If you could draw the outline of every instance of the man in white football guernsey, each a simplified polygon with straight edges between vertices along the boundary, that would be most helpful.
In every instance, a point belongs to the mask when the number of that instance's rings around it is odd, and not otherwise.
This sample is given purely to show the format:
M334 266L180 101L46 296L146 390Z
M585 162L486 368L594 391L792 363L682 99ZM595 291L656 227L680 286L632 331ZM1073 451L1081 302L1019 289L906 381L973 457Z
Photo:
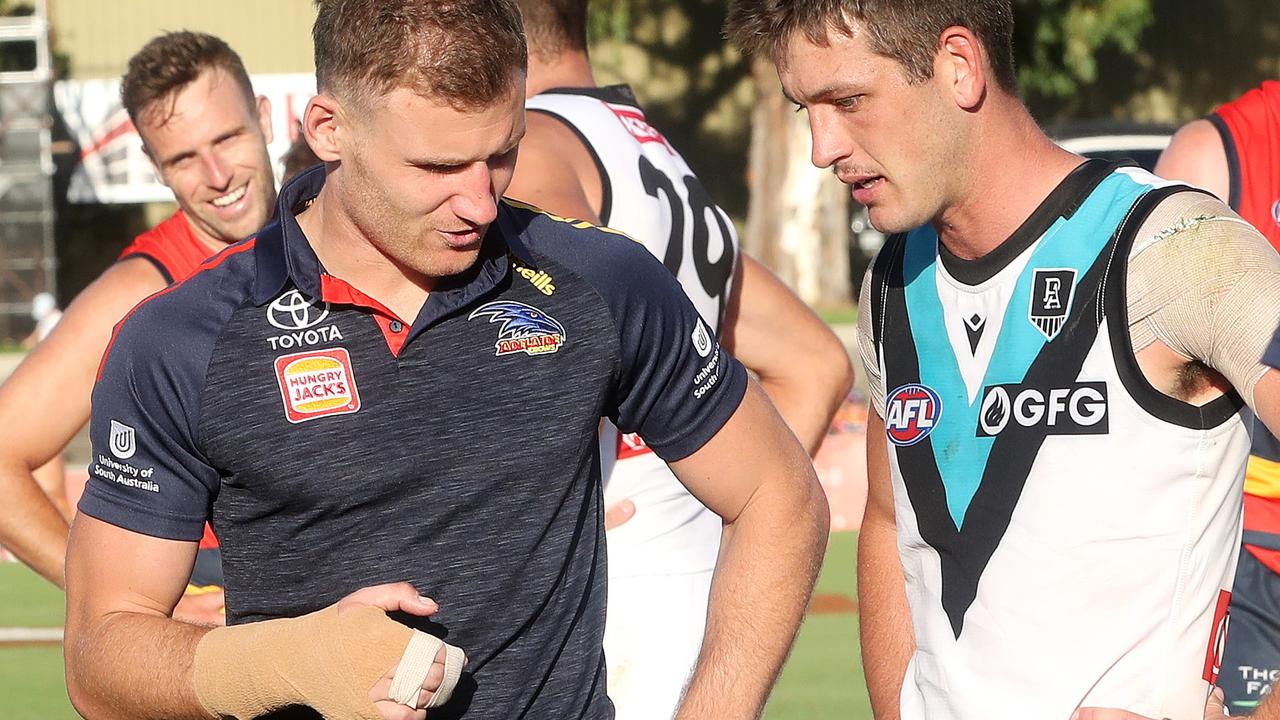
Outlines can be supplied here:
M860 535L859 584L863 661L876 718L916 720L1067 720L1079 711L1084 716L1201 719L1218 664L1240 532L1243 468L1250 442L1239 412L1247 402L1272 429L1280 425L1280 374L1259 363L1269 330L1280 318L1280 258L1255 231L1209 194L1162 181L1140 170L1080 159L1051 143L1017 96L1011 46L1013 24L1010 0L941 0L907 3L884 0L733 0L728 33L742 48L772 58L787 96L808 112L815 165L833 168L878 229L891 235L864 284L859 341L875 409L868 422L869 500Z
M674 273L713 334L757 376L786 421L812 454L853 380L847 353L832 332L770 272L740 252L732 221L711 199L683 158L647 120L628 86L596 87L586 50L586 0L520 0L530 47L527 128L509 195L554 213L616 228L642 243ZM609 693L621 720L659 720L672 717L701 647L711 576L720 543L721 521L691 496L637 435L621 436L610 426L602 434L602 457L618 457L606 480L607 521L614 525L608 534L609 597L605 641ZM712 342L710 335L690 342Z

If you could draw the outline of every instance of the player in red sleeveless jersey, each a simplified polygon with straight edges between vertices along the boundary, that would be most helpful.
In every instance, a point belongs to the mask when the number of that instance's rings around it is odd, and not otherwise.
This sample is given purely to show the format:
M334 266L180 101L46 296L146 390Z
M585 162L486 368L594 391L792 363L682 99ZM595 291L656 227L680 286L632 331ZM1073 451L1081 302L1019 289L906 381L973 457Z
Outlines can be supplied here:
M1218 683L1224 691L1227 709L1234 715L1251 715L1280 672L1280 441L1260 423L1255 423L1251 453L1246 472L1244 538L1232 599L1230 631ZM1190 182L1216 194L1267 237L1273 246L1280 249L1280 81L1269 81L1218 108L1209 117L1191 122L1177 132L1156 166L1156 173L1162 177Z
M32 478L32 471L60 453L90 416L90 394L100 359L116 323L140 300L191 274L209 256L259 229L269 218L277 195L266 145L271 141L270 102L255 96L241 60L221 39L198 33L178 32L156 37L131 59L122 83L122 99L160 178L173 192L180 209L173 216L137 238L106 271L75 299L54 331L24 361L0 389L0 424L7 428L6 441L0 448L0 497L6 498L0 516L0 543L50 581L61 586L69 523ZM220 622L221 592L192 593L177 607L178 616L195 621ZM198 562L193 584L203 585L215 578L202 578L208 565L217 570L216 558ZM202 546L217 547L208 530Z

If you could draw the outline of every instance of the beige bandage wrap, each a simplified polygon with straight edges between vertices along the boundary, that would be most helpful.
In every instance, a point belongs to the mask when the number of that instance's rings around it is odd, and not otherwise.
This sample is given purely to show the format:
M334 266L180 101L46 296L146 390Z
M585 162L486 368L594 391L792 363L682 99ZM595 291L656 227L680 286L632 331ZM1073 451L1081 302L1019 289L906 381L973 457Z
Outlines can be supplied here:
M194 681L197 697L207 712L220 717L252 718L291 705L306 705L328 718L353 718L357 720L382 720L367 692L394 666L402 661L416 631L388 618L383 610L375 607L328 608L304 616L214 629L204 636L197 648L194 664ZM440 703L446 701L453 687L442 684L438 693ZM423 672L418 682L418 690L427 675ZM416 656L408 659L417 666Z
M1260 360L1280 319L1280 256L1257 230L1230 211L1220 200L1200 193L1185 192L1173 195L1161 202L1139 229L1126 277L1131 343L1136 353L1157 340L1185 358L1197 360L1224 376L1251 407L1254 388L1267 369Z
M415 631L407 646L399 663L389 691L390 698L400 704L417 708L420 691L440 650L444 648L443 678L438 688L423 707L428 709L442 706L449 698L459 679L466 659L462 650L426 633Z

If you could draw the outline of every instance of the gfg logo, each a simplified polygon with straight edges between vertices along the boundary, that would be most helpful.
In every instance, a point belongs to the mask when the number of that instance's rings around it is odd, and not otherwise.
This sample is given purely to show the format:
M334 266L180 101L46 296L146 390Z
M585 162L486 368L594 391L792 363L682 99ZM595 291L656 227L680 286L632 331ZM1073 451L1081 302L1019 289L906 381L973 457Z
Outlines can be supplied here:
M979 412L977 437L993 437L1004 431L1011 422L1025 428L1041 427L1050 435L1105 434L1109 433L1107 388L1104 382L1083 382L1060 388L1044 389L1015 384L989 386L984 389L984 397Z
M925 438L936 426L942 412L942 404L939 395L930 387L919 384L908 384L898 388L887 396L885 424L886 434L891 442L899 446L908 446L919 442Z

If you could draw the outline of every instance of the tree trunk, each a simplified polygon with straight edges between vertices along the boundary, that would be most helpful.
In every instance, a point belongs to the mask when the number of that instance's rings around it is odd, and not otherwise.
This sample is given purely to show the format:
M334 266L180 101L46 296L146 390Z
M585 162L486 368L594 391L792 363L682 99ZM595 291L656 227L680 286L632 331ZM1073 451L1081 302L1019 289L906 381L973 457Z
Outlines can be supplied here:
M750 200L744 250L772 269L804 300L812 305L833 306L852 302L849 266L849 195L847 189L827 170L819 170L810 163L811 140L805 113L795 113L792 105L783 97L772 63L758 59L752 65L757 100L753 110L749 176Z

